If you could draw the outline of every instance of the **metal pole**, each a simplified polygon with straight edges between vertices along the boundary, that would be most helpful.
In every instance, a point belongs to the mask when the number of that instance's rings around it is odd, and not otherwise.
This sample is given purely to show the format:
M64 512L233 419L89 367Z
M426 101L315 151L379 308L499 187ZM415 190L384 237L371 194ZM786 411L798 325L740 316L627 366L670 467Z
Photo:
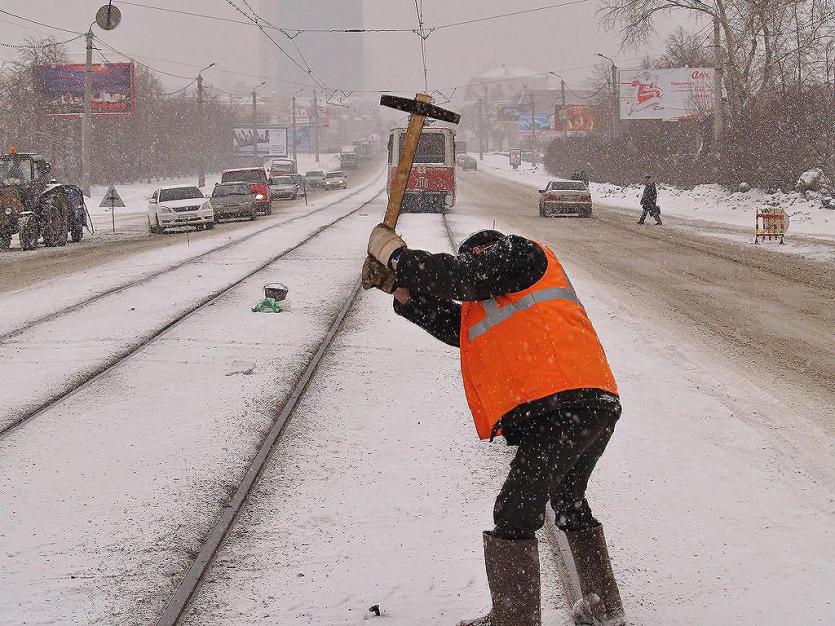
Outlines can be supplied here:
M562 115L563 137L566 141L568 137L568 120L566 100L565 81L561 77L561 91L562 111Z
M618 74L616 66L613 61L611 68L612 80L613 108L612 131L612 138L617 139L619 120L619 93Z
M490 109L489 100L489 96L487 84L482 82L484 90L484 101L483 105L486 113L486 122L489 122L489 113ZM490 152L490 138L489 123L484 125L486 135L485 139L485 143L484 150Z
M296 164L298 163L297 158L297 132L296 109L296 96L293 94L291 103L292 107L292 128L293 136L292 153L293 159Z
M480 123L479 138L479 159L483 162L484 150L484 136L485 128L483 112L483 100L479 97L479 119Z
M536 139L535 116L535 99L533 90L529 89L531 100L531 163L535 168L537 161L537 144Z
M255 90L251 91L252 121L253 149L254 161L254 165L258 165L258 143L257 120L257 103Z
M84 86L84 108L81 137L81 168L82 190L85 196L90 197L91 181L92 144L92 76L93 32L89 30L86 34L86 56Z
M198 187L205 187L205 147L203 139L203 79L202 73L197 76L197 131L198 153Z
M319 132L319 113L317 96L317 92L314 88L313 93L313 119L311 120L313 135L315 158L315 162L319 163L320 159Z
M718 154L721 148L721 137L723 129L723 101L722 97L723 83L723 78L722 55L720 37L720 25L719 20L716 16L713 21L713 38L715 66L714 75L714 108L713 131L713 151Z

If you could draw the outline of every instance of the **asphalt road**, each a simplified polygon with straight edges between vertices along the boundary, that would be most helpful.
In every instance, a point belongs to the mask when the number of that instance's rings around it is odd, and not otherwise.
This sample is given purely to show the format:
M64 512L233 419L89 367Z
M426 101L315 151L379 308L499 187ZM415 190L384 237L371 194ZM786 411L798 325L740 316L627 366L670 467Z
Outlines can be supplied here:
M592 218L540 218L537 214L537 190L481 172L459 174L459 192L455 214L492 217L521 234L551 243L567 265L580 265L597 283L623 296L625 314L646 315L671 332L673 340L686 343L689 350L701 351L765 389L777 392L783 400L833 434L835 424L835 264L772 251L765 245L757 247L693 233L691 222L665 216L664 226L635 224L635 215L596 204ZM647 380L647 390L651 394L652 380Z

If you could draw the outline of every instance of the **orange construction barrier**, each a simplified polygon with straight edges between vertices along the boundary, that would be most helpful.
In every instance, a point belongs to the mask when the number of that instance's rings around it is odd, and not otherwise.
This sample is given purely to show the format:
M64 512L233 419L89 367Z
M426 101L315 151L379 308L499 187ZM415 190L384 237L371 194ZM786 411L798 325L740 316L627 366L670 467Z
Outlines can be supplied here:
M756 212L755 235L755 244L759 243L760 238L769 240L778 239L780 244L784 244L784 236L788 228L789 221L784 209L778 208L770 208L766 209L758 209Z

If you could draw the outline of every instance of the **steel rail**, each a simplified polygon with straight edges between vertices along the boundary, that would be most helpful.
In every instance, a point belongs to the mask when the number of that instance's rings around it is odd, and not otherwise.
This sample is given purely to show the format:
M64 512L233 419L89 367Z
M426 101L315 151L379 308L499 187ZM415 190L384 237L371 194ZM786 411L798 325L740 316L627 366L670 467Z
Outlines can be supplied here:
M255 456L231 499L208 535L195 559L157 622L157 626L174 626L180 623L211 565L218 550L234 524L249 495L260 476L269 459L271 450L281 435L287 422L301 399L320 363L327 352L361 291L360 285L356 284L343 304L331 327L307 365L275 419L272 426L262 441Z
M207 256L224 250L247 241L261 234L311 216L345 201L375 185L383 174L379 173L372 181L337 200L301 215L272 224L264 228L205 251L147 275L100 292L76 303L65 307L59 311L50 313L30 320L20 327L10 331L0 334L0 344L38 325L78 310L83 307L106 297L136 286L147 283L159 277L201 260Z
M372 198L362 203L354 209L319 227L298 242L286 248L228 284L211 292L187 308L173 319L138 340L131 343L124 349L86 373L81 375L70 385L53 394L0 430L0 442L11 433L61 402L71 397L106 374L113 368L136 354L167 332L204 307L209 305L251 277L267 268L268 266L299 248L331 227L363 209L376 200L383 191L381 188Z

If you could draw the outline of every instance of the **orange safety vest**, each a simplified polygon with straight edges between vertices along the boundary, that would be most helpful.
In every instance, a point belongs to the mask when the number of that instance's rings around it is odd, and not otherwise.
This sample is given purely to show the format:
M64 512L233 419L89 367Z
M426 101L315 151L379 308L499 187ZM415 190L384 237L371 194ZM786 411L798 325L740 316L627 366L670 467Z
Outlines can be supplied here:
M465 392L480 439L487 439L502 431L492 432L502 416L521 405L567 390L586 388L600 389L618 395L617 387L598 337L563 268L554 253L546 245L536 242L545 253L548 262L546 271L539 281L527 289L488 300L462 303L460 343L461 363Z

